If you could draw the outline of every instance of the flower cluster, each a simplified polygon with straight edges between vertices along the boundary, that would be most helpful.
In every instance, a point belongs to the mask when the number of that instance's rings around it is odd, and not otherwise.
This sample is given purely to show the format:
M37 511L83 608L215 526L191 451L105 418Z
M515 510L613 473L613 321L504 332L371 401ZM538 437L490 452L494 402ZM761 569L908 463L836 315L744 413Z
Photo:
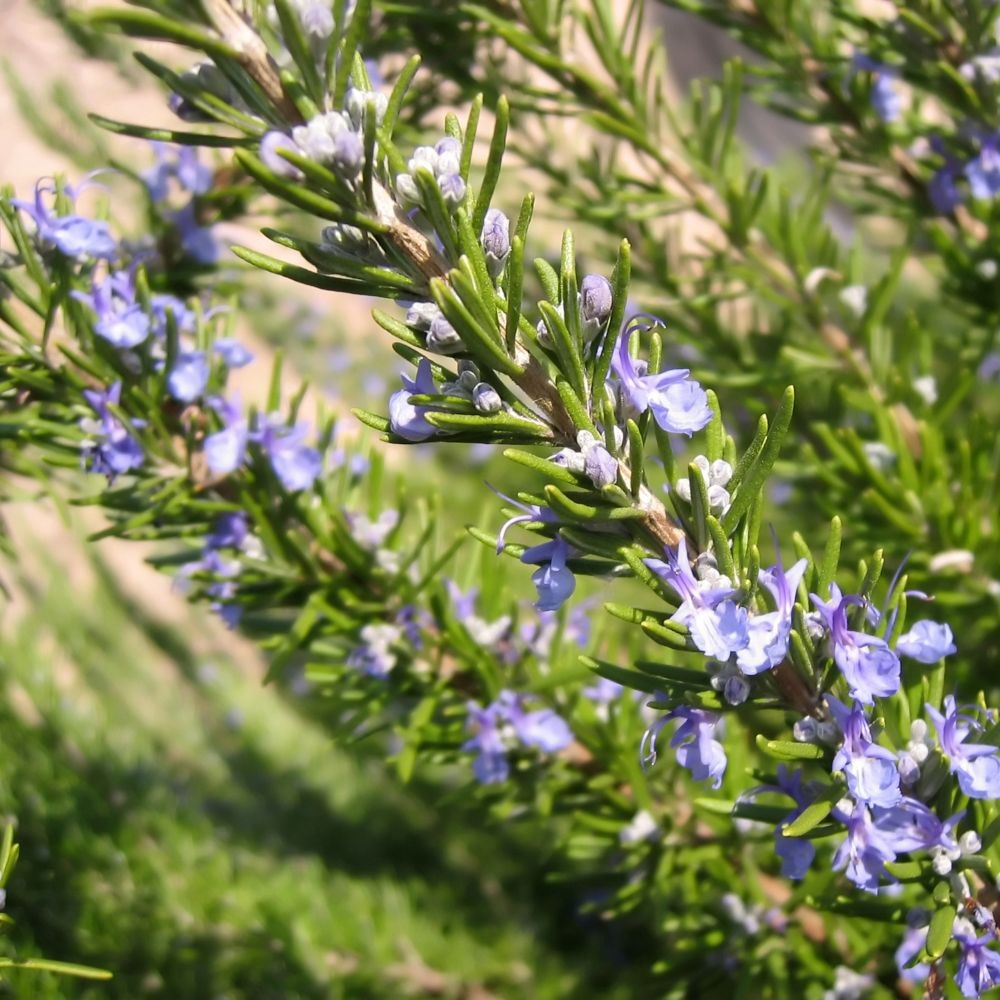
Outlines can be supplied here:
M545 753L554 753L566 748L572 741L573 736L566 722L552 709L526 710L524 696L510 690L503 690L494 701L484 707L473 701L468 706L467 730L472 734L463 746L464 750L477 753L472 767L476 778L483 785L504 782L510 774L509 754L519 746L533 748Z
M465 198L466 186L461 173L461 142L449 136L441 139L433 146L417 147L408 163L408 172L397 175L395 182L396 191L404 205L427 207L416 176L421 175L436 185L445 204L452 209L457 208Z
M276 130L268 131L260 141L260 160L277 175L300 180L303 173L281 153L283 149L318 164L329 167L345 182L354 183L364 167L365 154L363 133L366 117L373 116L376 124L381 124L387 109L387 97L379 92L352 88L347 93L343 111L332 110L316 115L303 125L293 127L290 135Z
M268 460L274 475L289 493L309 489L322 471L322 458L319 450L306 442L309 430L305 424L290 425L280 413L245 415L238 397L212 397L206 402L217 414L223 427L205 438L203 448L209 471L220 477L231 474L247 461L249 446L254 443Z
M89 471L108 476L109 486L119 476L142 466L144 459L142 447L118 417L111 412L110 407L119 405L121 394L121 381L114 383L105 390L84 390L84 396L98 418L84 417L79 424L88 435L83 444L81 455L83 467Z
M210 608L220 616L228 628L233 629L240 623L243 607L234 601L237 591L236 579L241 571L240 555L259 558L262 553L261 543L251 532L248 518L241 510L219 516L212 531L205 539L200 558L182 565L175 579L175 585L187 590L192 579L208 579L203 592L211 599Z
M103 220L94 220L72 212L55 211L55 206L47 205L45 195L51 195L57 202L56 186L43 178L36 183L33 202L13 198L10 203L31 217L36 227L36 236L42 248L53 247L64 256L75 259L114 259L119 253L118 243L111 231L109 223ZM64 185L61 194L72 209L81 192L92 185L93 172L84 178L79 185Z

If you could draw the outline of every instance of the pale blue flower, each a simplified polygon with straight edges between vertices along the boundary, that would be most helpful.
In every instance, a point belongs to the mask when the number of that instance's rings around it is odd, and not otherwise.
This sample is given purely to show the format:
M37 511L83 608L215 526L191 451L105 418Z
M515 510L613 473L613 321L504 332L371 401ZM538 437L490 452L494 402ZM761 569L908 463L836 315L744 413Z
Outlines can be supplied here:
M894 753L874 742L867 719L861 706L857 704L850 710L833 696L828 695L826 701L844 736L843 742L832 763L831 770L844 772L850 792L856 800L874 806L891 807L901 800L900 777Z
M848 684L852 697L866 705L874 704L874 697L889 697L900 688L900 664L897 656L882 639L849 629L847 622L847 607L863 603L858 596L843 596L837 584L830 584L830 601L824 602L815 594L810 595L828 629L833 650L833 657Z
M129 349L137 346L147 339L152 328L151 319L137 299L133 272L119 271L111 274L104 280L95 279L92 284L90 294L77 291L71 293L73 297L89 306L95 314L94 332L119 349Z
M321 471L322 463L321 455L317 449L303 442L308 432L305 425L288 426L280 414L270 414L250 433L249 439L257 443L270 461L273 471L285 489L291 492L310 489Z
M203 445L204 454L210 471L217 476L226 475L236 470L245 460L249 436L249 428L238 399L228 400L217 397L208 401L209 405L218 413L224 427L219 431L207 436Z
M559 608L574 592L576 584L575 577L566 565L566 561L572 554L574 550L558 535L556 538L528 549L521 556L521 561L528 564L543 564L532 575L532 581L538 591L535 606L539 611L553 611Z
M36 182L34 200L11 199L11 204L29 215L35 223L38 237L41 241L52 245L65 256L76 258L113 259L118 254L118 245L107 222L88 219L79 215L56 216L45 203L42 194L54 194L56 189L51 182L43 179ZM64 193L73 203L81 191L88 186L96 171L85 176L78 186L64 185Z
M930 973L931 965L926 962L920 962L914 965L909 964L923 953L929 928L925 925L916 927L908 927L904 934L903 940L897 949L894 956L900 978L912 983L919 985L924 983Z
M233 370L241 368L249 364L254 360L254 356L248 349L233 338L218 338L212 345L215 353L219 355L226 367Z
M956 653L957 649L953 641L953 633L948 625L927 620L921 620L913 623L910 629L897 640L896 652L923 663L934 664L946 656Z
M759 570L758 580L771 594L775 603L775 611L751 615L749 620L747 645L737 652L737 664L743 673L752 676L773 668L783 661L787 653L797 589L808 564L804 558L797 561L786 574L783 569L779 554L778 562L772 568Z
M633 416L650 410L661 429L690 436L694 431L702 429L712 418L706 395L698 383L689 378L689 369L667 370L654 375L641 374L631 356L630 349L631 329L627 326L620 336L618 346L612 358L612 367L619 380L621 397L626 410Z
M954 697L950 695L945 697L943 714L929 704L925 706L928 715L934 723L942 751L948 761L951 773L956 775L962 792L971 798L988 799L1000 799L1000 749L990 744L965 742L974 732L981 731L982 727L973 716L960 713Z
M969 933L957 920L954 936L960 947L960 955L958 967L955 974L955 980L964 998L977 998L988 990L1000 985L1000 955L989 947L995 936L991 931L978 937L973 933Z
M122 385L119 380L103 391L85 389L82 394L99 418L96 425L91 421L81 422L85 429L96 434L96 439L85 442L83 449L84 466L90 471L106 475L110 486L118 476L140 467L144 461L144 454L140 445L132 436L121 421L111 413L109 407L119 405ZM141 425L143 421L133 421L137 425Z
M644 559L645 565L664 580L681 599L681 603L670 619L687 626L695 646L705 654L723 662L746 645L749 635L747 610L726 599L735 592L731 586L713 587L695 578L688 559L686 538L682 535L676 552L666 549L667 563L654 559Z
M166 386L171 396L182 402L192 402L202 395L207 385L209 376L209 365L205 353L201 351L192 351L179 353L167 378Z
M413 405L410 401L410 396L416 394L438 394L439 390L434 381L429 360L423 357L418 366L415 379L410 379L404 372L401 376L404 387L390 397L388 405L391 432L407 441L416 442L425 440L437 434L437 429L424 418L424 414L430 411L429 407Z

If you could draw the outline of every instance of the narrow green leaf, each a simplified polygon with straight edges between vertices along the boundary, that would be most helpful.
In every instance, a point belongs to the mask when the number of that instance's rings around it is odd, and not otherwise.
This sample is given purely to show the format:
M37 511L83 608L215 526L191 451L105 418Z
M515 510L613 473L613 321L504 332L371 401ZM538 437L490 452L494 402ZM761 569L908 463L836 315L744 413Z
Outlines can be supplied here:
M952 938L953 926L956 914L956 909L953 903L949 902L937 909L931 918L925 945L925 954L933 961L943 956Z
M810 832L816 827L829 815L833 808L834 802L830 800L821 800L812 803L804 809L802 813L795 819L782 827L782 832L785 837L800 837Z
M522 237L515 234L511 242L511 250L506 269L506 297L507 301L505 341L508 352L513 355L521 314L523 287L524 255L524 245Z
M757 746L767 755L779 760L788 761L822 759L826 754L823 748L814 744L775 740L768 740L763 734L758 734L755 739Z
M398 75L389 98L386 112L381 129L383 138L382 144L391 139L393 131L398 120L407 92L420 64L420 55L414 54L408 60Z
M91 113L86 117L97 126L109 132L152 141L168 142L173 144L217 148L243 147L253 148L258 144L255 138L243 136L222 136L214 133L184 131L160 127L149 127L121 122L95 113Z
M581 404L585 409L588 399L586 376L579 345L572 337L564 319L550 302L541 301L538 306L548 331L562 370Z
M779 454L782 443L790 425L794 404L794 390L789 386L784 392L782 401L766 436L766 440L760 453L747 470L729 508L721 518L721 522L727 534L732 532L742 517L760 497L767 478Z
M496 105L494 130L481 185L472 216L473 229L478 234L481 230L499 178L505 149L510 115L509 104L505 96L501 96Z
M618 255L612 277L612 307L605 336L594 368L593 383L598 399L604 392L604 388L611 366L611 361L615 350L626 309L630 279L631 259L629 241L623 240L619 246Z

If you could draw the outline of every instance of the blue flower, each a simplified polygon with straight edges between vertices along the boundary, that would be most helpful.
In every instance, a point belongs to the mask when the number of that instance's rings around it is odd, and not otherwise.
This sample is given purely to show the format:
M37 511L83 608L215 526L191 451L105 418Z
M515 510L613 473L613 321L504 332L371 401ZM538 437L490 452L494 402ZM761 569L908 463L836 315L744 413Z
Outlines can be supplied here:
M898 74L896 70L864 54L856 53L852 58L852 68L854 72L859 70L871 73L870 102L878 117L887 124L898 120L902 111L902 100L894 85Z
M794 880L804 879L815 857L816 850L812 840L799 837L787 837L782 829L796 819L815 798L814 784L804 785L802 769L791 771L782 763L777 770L777 784L759 786L740 796L742 801L752 801L757 795L768 792L783 794L795 801L795 808L775 826L775 850L782 862L781 875Z
M84 443L83 456L85 467L94 472L106 475L110 486L118 476L141 466L144 461L144 454L140 445L132 436L119 419L110 412L109 407L119 405L122 385L118 380L104 391L84 390L83 395L99 418L97 422L83 420L80 425L99 436L97 440ZM134 421L138 427L142 421Z
M831 770L844 772L851 794L859 801L869 805L886 807L893 806L901 800L900 780L895 754L873 741L868 721L861 706L856 704L851 711L837 699L828 694L826 701L844 736L844 740L833 761Z
M748 640L746 646L737 652L737 664L742 673L753 676L776 666L787 656L792 614L797 589L808 564L804 558L796 562L786 574L783 569L779 554L778 563L769 569L761 570L758 575L759 582L771 593L775 603L775 611L750 616L748 627Z
M894 956L900 978L915 984L922 984L927 978L930 973L931 965L925 962L909 965L913 960L922 954L926 943L928 929L926 925L916 927L908 927L904 934L903 940L897 949Z
M292 492L311 488L321 471L322 461L318 449L302 443L308 429L303 425L287 426L280 414L269 414L249 436L251 440L257 442L270 461L273 471L285 489Z
M896 644L896 652L923 663L935 663L944 657L955 653L957 649L953 641L953 633L948 625L926 620L921 620L914 623L907 633L899 637Z
M1000 760L998 748L989 744L971 743L964 742L973 732L982 728L972 716L960 714L953 696L949 695L944 700L944 715L929 705L925 705L926 711L934 723L941 749L948 761L951 773L956 775L962 792L971 798L988 799L1000 798Z
M519 743L546 752L557 752L572 743L572 733L563 719L550 709L525 711L523 696L509 690L503 690L489 706L483 708L474 702L469 702L466 726L474 734L461 748L477 752L473 767L476 778L482 784L498 783L506 780L509 774L508 752Z
M881 835L885 836L897 854L909 853L920 850L941 850L952 852L960 850L953 834L954 828L964 815L964 811L954 815L944 822L922 802L913 798L905 797L889 808L874 807L872 811L875 827Z
M153 324L152 331L155 336L164 336L167 331L168 314L172 315L175 324L179 332L190 332L194 330L197 320L195 313L180 299L172 294L162 293L157 293L150 296L151 318Z
M12 199L11 204L28 214L36 224L38 238L42 241L51 244L65 256L76 258L112 259L118 255L118 245L107 222L91 220L79 215L56 216L46 205L42 195L55 192L54 184L42 180L36 183L34 201L30 202L19 199ZM78 194L88 185L93 174L88 174L78 186L65 185L63 189L67 197L74 202Z
M245 347L233 338L219 338L212 345L215 353L219 355L226 367L233 370L241 368L251 363L254 359L254 355Z
M218 477L234 472L245 460L249 434L249 429L238 398L231 400L215 397L207 402L218 413L223 424L223 429L205 437L203 449L207 464L211 472Z
M699 384L688 377L690 373L688 369L667 370L654 375L640 374L630 354L631 325L621 333L618 346L612 359L612 367L619 380L623 405L632 416L650 410L661 429L668 432L689 435L709 424L711 414L706 395Z
M165 201L169 193L169 183L172 178L176 179L181 189L195 195L206 194L211 188L214 177L213 167L200 163L197 147L188 146L172 146L166 143L156 141L152 142L156 163L140 175L149 190L151 199L155 202Z
M869 808L862 802L853 803L852 812L847 816L840 808L833 810L833 815L847 825L847 837L838 848L831 863L834 871L845 870L846 877L860 888L870 892L876 892L885 873L885 863L895 860L896 855L891 838L874 825Z
M640 754L644 767L651 766L657 760L656 740L661 729L667 722L680 720L681 724L676 731L670 741L671 748L675 749L678 763L689 770L695 780L713 779L713 788L720 787L727 765L727 758L723 745L714 737L722 718L718 713L683 705L675 708L644 733L640 750Z
M852 595L844 597L836 584L830 584L830 601L824 602L815 594L810 595L829 631L834 660L848 683L852 698L866 705L874 704L874 697L889 697L900 688L900 664L897 656L882 639L849 629L847 623L847 608L852 605L862 604L861 598Z
M229 629L234 629L242 617L243 607L233 601L238 591L235 579L240 573L241 565L237 559L225 559L218 551L206 549L202 559L192 567L197 570L211 575L216 578L205 587L205 594L211 598L210 609L219 615Z
M963 997L972 998L978 997L986 991L1000 985L1000 954L988 948L994 937L994 933L987 933L978 937L963 926L961 921L956 921L954 936L960 947L960 957L955 979Z
M361 643L351 651L346 660L348 666L374 678L386 679L397 663L397 655L393 648L402 639L403 629L400 625L383 623L369 623L360 630Z
M183 208L169 215L169 219L175 225L183 253L198 263L208 265L216 262L220 254L220 247L210 227L202 226L198 221L195 210L195 206L192 202Z
M473 763L473 769L476 780L483 784L502 783L509 775L509 765L507 757L507 745L501 730L503 721L499 707L495 702L484 709L474 702L469 702L466 726L474 735L461 746L463 750L476 752L477 756Z
M553 709L541 709L514 715L512 720L518 737L525 745L534 747L545 752L556 752L568 746L572 741L572 733L567 723Z
M604 677L599 677L595 684L583 688L581 694L590 701L599 706L605 706L618 699L625 690L623 685Z
M574 575L566 565L566 561L574 552L565 540L558 536L554 539L528 549L521 556L521 561L527 564L544 564L532 574L532 581L538 591L535 606L539 611L555 611L574 593L576 583Z
M687 626L695 646L707 655L724 662L746 645L748 640L748 616L746 610L726 599L736 591L731 587L713 588L695 578L688 561L686 538L682 535L676 552L666 549L668 562L648 558L643 562L670 586L681 599L681 603L670 619Z
M514 525L536 521L546 523L555 523L558 519L550 509L541 507L535 504L527 505L500 492L487 483L488 487L495 493L513 506L522 510L523 514L511 516L502 526L498 534L496 552L501 555L506 545L506 534Z
M424 441L439 432L423 417L431 408L412 404L409 397L415 394L438 394L439 390L434 381L429 360L423 357L418 366L415 379L410 379L404 372L401 376L404 387L390 397L388 404L391 431L399 437L412 442Z
M241 549L249 534L249 522L246 514L240 511L223 514L218 518L212 532L206 540L206 547L215 550L223 548L230 548Z
M133 271L119 271L111 274L104 280L94 280L89 294L78 291L71 292L72 296L90 307L97 316L93 331L118 349L129 349L137 346L146 340L152 328L151 318L137 300Z
M192 351L179 353L167 378L167 389L174 398L182 402L192 402L201 396L207 386L209 375L209 365L205 353L201 351Z
M980 200L990 200L1000 193L1000 132L985 136L981 141L979 154L967 163L964 169L973 197Z

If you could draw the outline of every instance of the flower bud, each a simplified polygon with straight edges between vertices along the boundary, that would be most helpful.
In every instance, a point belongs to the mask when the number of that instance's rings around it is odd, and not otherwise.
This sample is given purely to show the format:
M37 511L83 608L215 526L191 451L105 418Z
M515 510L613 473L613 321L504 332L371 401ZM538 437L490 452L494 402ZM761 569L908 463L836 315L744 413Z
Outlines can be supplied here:
M408 309L405 320L407 325L424 332L428 331L435 320L442 316L441 309L433 302L415 302Z
M601 488L612 484L617 480L618 472L618 462L603 445L595 442L584 449L584 467L586 473L596 487Z
M412 175L407 173L397 175L395 183L396 192L400 200L404 206L415 206L421 204L421 197L419 189Z
M466 187L464 180L458 172L441 175L438 180L443 200L451 209L456 207L465 199Z
M503 406L501 398L495 389L486 383L480 382L474 387L472 397L475 408L482 413L490 414L499 412Z
M346 94L344 109L355 130L362 131L366 114L374 114L376 125L382 124L388 105L388 98L383 94L374 91L352 88Z
M460 173L460 166L462 146L460 142L452 137L445 137L438 141L434 148L437 158L435 172L440 182L447 175Z
M726 681L723 691L723 695L726 701L732 705L739 705L745 702L749 696L750 690L750 685L748 680L743 676L739 674L733 674Z
M292 152L299 152L296 144L291 137L280 131L273 130L266 133L262 138L259 149L259 158L268 169L279 176L295 179L300 179L302 175L298 168L279 155L279 150L286 149Z
M457 353L462 350L462 341L457 332L444 316L440 315L431 322L426 342L428 350L447 355Z
M502 270L507 257L510 251L510 223L508 218L501 210L490 208L486 214L481 234L481 242L486 256L488 269L492 277L496 278Z
M594 339L607 321L611 311L613 294L610 282L603 275L589 274L583 278L580 287L579 297L583 328L584 340L588 343Z
M959 847L963 855L969 855L976 854L982 849L982 842L980 837L977 832L973 830L969 830L962 834L958 841Z
M334 168L345 180L354 180L360 172L364 163L364 145L362 139L355 131L345 131L334 136L331 160Z

